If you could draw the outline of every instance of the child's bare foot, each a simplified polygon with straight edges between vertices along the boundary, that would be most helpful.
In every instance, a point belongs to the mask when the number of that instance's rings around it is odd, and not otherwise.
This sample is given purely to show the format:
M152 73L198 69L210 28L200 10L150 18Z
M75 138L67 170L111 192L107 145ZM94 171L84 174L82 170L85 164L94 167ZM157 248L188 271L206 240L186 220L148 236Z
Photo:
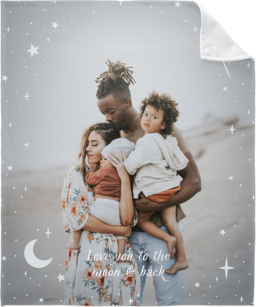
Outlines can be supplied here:
M79 250L80 248L78 243L73 242L69 242L66 246L66 249L70 249Z
M187 269L189 266L188 262L185 258L184 260L178 261L174 262L176 263L169 269L164 271L166 272L164 273L167 273L171 275L175 274L177 271Z
M169 254L170 254L170 258L173 259L176 251L175 245L176 247L176 241L177 241L175 237L171 236L170 235L170 240L169 238L167 242L166 242Z

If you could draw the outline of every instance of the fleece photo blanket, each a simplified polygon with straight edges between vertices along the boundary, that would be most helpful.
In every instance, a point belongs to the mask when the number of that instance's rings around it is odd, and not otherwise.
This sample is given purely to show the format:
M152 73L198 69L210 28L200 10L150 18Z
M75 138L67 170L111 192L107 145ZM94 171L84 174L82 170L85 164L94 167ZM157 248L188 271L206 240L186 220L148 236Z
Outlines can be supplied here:
M68 253L65 247L71 236L64 232L60 197L64 178L71 166L76 164L83 130L95 123L105 121L105 117L99 110L96 96L97 86L95 79L107 68L106 61L120 61L132 69L136 83L130 86L132 105L139 112L141 101L154 91L160 94L167 93L178 103L179 117L176 125L182 134L199 170L202 186L201 191L181 205L187 217L181 221L184 231L185 247L189 268L182 272L184 305L253 305L254 290L255 176L254 170L255 108L255 60L239 47L211 15L195 2L190 1L1 1L1 27L2 61L1 84L2 140L1 165L2 169L1 212L2 233L1 246L1 305L62 305L67 284L66 274ZM148 273L141 305L155 306L162 303L157 301L153 275ZM84 276L83 295L75 298L76 305L93 305L92 298L86 296L92 280ZM134 300L125 298L123 305L135 305ZM112 306L111 294L102 304ZM77 275L84 273L78 270Z

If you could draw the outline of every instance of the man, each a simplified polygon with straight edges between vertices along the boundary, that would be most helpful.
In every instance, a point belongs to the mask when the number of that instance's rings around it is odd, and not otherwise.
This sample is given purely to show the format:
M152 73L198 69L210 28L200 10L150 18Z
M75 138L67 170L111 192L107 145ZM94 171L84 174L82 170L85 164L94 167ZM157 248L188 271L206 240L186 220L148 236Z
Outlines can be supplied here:
M133 107L129 87L130 83L134 83L135 81L132 76L132 71L127 68L121 62L112 63L108 61L109 70L102 73L96 81L100 83L97 90L98 106L101 112L109 123L116 129L120 131L122 137L124 137L135 143L138 139L144 135L144 132L140 125L140 116ZM147 276L153 276L156 293L156 298L158 305L180 305L184 304L183 291L183 276L182 271L178 271L176 274L171 276L162 271L174 265L175 259L166 259L165 255L169 253L165 242L155 238L135 227L129 239L131 244L138 264L138 268L141 275L141 304L143 297L143 293ZM151 216L150 220L167 232L159 213L162 209L173 206L177 206L177 219L179 227L182 231L182 227L179 221L185 216L180 206L180 204L188 200L201 190L201 181L199 172L193 157L191 153L187 147L180 131L174 125L172 135L176 137L180 148L188 159L189 162L186 168L179 172L183 179L181 183L181 190L175 194L172 198L165 202L159 203L151 201L141 193L139 199L135 201L136 209L140 212L157 212ZM152 273L148 270L152 264Z

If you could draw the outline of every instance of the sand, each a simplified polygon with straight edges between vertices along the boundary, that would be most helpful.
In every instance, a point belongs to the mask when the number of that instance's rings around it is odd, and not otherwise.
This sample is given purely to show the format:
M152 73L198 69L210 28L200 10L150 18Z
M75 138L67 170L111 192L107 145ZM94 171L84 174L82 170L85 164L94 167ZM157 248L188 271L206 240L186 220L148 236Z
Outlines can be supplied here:
M186 203L182 205L187 217L182 223L185 230L186 251L190 267L184 273L184 286L185 304L190 305L200 304L209 305L251 305L253 301L254 259L254 202L252 198L254 194L254 128L237 129L232 136L226 128L211 135L203 136L190 140L190 147L193 153L200 157L196 160L202 179L202 191ZM57 277L65 274L65 247L69 235L65 235L62 226L62 217L60 201L60 196L63 178L69 167L33 172L8 173L8 178L3 173L2 186L2 255L7 259L2 261L2 304L22 304L26 305L49 304L62 304L64 288L64 281L59 281ZM53 258L50 264L45 268L37 269L30 266L24 258L24 249L27 243L38 238L34 248L34 253L41 259ZM156 305L153 281L149 276L146 285L143 305ZM224 266L227 257L229 266L235 268L229 270L226 279L224 270L218 268ZM45 233L49 227L51 233L48 238ZM225 230L225 235L220 234L221 229ZM44 299L44 303L39 303L40 298ZM234 180L228 180L231 175ZM24 186L28 188L25 193ZM197 282L200 286L196 287Z

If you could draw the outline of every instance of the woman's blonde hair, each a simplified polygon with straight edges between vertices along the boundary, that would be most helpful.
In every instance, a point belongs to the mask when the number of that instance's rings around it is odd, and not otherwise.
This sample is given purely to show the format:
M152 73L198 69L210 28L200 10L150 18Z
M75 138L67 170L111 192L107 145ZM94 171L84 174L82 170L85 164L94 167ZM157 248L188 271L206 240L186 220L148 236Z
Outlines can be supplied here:
M89 136L92 131L96 131L103 139L106 145L110 144L114 139L119 138L120 138L120 132L111 128L111 125L108 123L98 123L91 126L85 130L83 132L81 141L80 146L80 151L78 155L78 159L79 163L77 167L77 170L81 172L83 178L85 181L86 169L87 165L86 164L86 157L87 153L86 149L89 143L88 138L89 140Z

